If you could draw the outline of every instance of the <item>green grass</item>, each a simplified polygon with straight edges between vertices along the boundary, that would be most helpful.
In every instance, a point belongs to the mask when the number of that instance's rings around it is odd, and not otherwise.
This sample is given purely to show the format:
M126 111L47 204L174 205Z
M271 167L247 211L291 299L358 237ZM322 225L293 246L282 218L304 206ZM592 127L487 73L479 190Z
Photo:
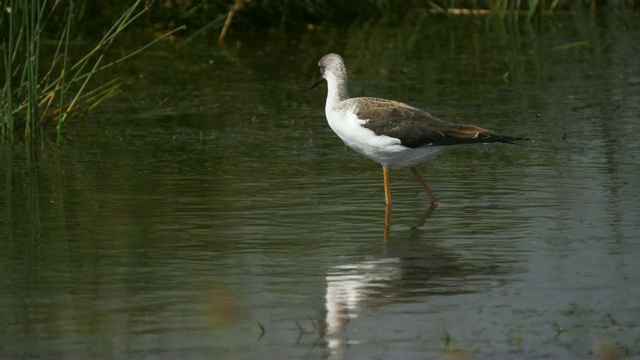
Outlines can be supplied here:
M12 142L22 138L33 144L36 134L43 134L43 128L55 128L57 142L61 141L64 127L72 118L81 116L118 93L122 79L103 80L97 84L96 73L138 54L152 44L184 27L169 32L150 43L114 61L105 56L116 38L137 22L148 28L174 28L176 23L189 26L190 36L185 39L185 44L198 35L222 41L237 31L269 27L281 30L307 28L325 25L367 26L376 23L389 24L406 21L412 17L445 16L453 20L460 15L484 16L488 25L511 29L529 28L543 16L570 9L570 0L355 0L346 2L338 0L281 1L277 0L198 0L181 2L114 0L108 2L72 0L0 0L0 136L3 142ZM77 39L94 34L95 44L81 55L77 55ZM629 0L609 5L602 1L588 0L582 4L591 8L610 6L628 6Z
M71 119L87 112L118 92L123 79L114 79L95 86L92 81L95 74L139 53L164 37L170 35L181 28L169 32L140 48L114 61L106 62L105 55L115 39L148 10L143 0L137 0L123 11L91 49L82 56L72 56L70 49L81 4L74 0L64 1L30 0L10 0L2 3L0 17L0 30L2 34L2 65L4 80L0 89L0 124L3 143L16 141L18 132L23 131L25 142L34 143L38 132L42 137L44 125L50 123L55 125L57 143L61 142L64 125ZM44 34L55 31L59 32L53 56L45 56L42 43L51 41ZM64 19L62 28L59 24L51 25L59 16Z

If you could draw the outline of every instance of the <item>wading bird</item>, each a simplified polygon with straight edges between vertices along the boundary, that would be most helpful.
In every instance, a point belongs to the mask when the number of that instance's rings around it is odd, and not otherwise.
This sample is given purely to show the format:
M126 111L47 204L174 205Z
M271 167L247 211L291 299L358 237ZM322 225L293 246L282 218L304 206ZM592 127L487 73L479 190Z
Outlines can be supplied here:
M434 205L440 205L416 168L417 164L434 158L442 152L458 145L480 143L491 143L495 142L512 143L519 140L528 140L527 138L499 135L473 125L461 125L441 120L422 110L397 101L368 97L350 98L348 94L347 71L344 61L340 55L332 53L322 57L318 63L322 77L310 89L317 87L323 80L327 80L328 90L325 111L329 126L350 148L380 164L383 168L383 175L386 205L390 207L392 203L389 182L389 169L408 167L412 172Z

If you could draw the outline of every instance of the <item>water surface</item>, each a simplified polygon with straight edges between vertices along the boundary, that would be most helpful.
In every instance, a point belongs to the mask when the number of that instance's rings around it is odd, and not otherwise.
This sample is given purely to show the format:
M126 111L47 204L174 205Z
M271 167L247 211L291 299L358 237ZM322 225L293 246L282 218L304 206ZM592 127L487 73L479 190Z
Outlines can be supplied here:
M29 151L20 146L2 148L0 188L0 319L0 355L4 358L328 358L335 359L388 358L494 357L574 358L640 355L640 286L639 167L640 65L637 21L586 15L556 19L536 34L487 31L476 20L457 22L434 20L393 28L331 29L301 34L238 34L233 45L217 49L206 42L144 55L116 70L137 77L116 100L67 129L65 144ZM388 239L384 240L384 201L381 168L347 149L327 126L323 111L326 88L306 91L318 76L317 60L328 51L342 53L349 69L351 94L394 98L423 108L444 119L475 124L507 134L532 137L534 141L515 146L501 144L458 148L419 168L444 205L432 211L424 194L407 169L390 172L394 205Z

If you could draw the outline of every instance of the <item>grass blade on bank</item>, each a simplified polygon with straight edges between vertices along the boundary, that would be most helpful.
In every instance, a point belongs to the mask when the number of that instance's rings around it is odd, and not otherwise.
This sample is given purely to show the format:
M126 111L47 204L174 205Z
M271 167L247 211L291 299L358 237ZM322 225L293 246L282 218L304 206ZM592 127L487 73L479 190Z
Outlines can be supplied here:
M33 144L37 126L41 130L47 119L55 120L57 143L61 142L63 125L72 117L85 113L116 93L122 81L117 79L109 81L92 89L90 83L96 73L136 55L163 38L183 28L176 29L157 38L146 45L114 61L105 64L106 53L116 38L149 9L150 3L138 0L126 8L95 46L77 61L71 60L70 47L72 34L79 7L77 2L73 0L67 2L40 0L22 1L10 0L0 4L0 29L4 29L2 37L2 55L0 59L3 63L4 83L0 91L0 121L2 142L11 142L15 141L14 132L24 126L25 142ZM44 33L58 6L65 6L63 13L65 21L58 40L56 49L48 67L43 66L41 43Z

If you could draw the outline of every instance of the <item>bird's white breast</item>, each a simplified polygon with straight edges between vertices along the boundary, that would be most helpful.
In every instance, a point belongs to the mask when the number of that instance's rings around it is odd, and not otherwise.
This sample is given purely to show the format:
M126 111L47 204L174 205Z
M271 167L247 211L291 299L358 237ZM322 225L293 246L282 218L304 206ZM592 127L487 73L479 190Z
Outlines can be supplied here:
M328 122L333 131L343 140L343 142L357 152L385 166L389 167L397 156L409 148L402 146L399 139L394 138L387 136L378 136L371 130L363 126L369 120L363 119L359 119L356 115L353 108L333 109L327 107L326 112Z
M335 107L328 103L325 110L329 125L336 134L342 139L344 143L357 152L377 162L383 166L389 168L409 167L430 159L435 157L441 152L445 150L444 147L434 146L428 146L414 149L402 145L399 139L384 135L377 135L371 130L363 126L369 119L361 119L356 116L354 107Z

